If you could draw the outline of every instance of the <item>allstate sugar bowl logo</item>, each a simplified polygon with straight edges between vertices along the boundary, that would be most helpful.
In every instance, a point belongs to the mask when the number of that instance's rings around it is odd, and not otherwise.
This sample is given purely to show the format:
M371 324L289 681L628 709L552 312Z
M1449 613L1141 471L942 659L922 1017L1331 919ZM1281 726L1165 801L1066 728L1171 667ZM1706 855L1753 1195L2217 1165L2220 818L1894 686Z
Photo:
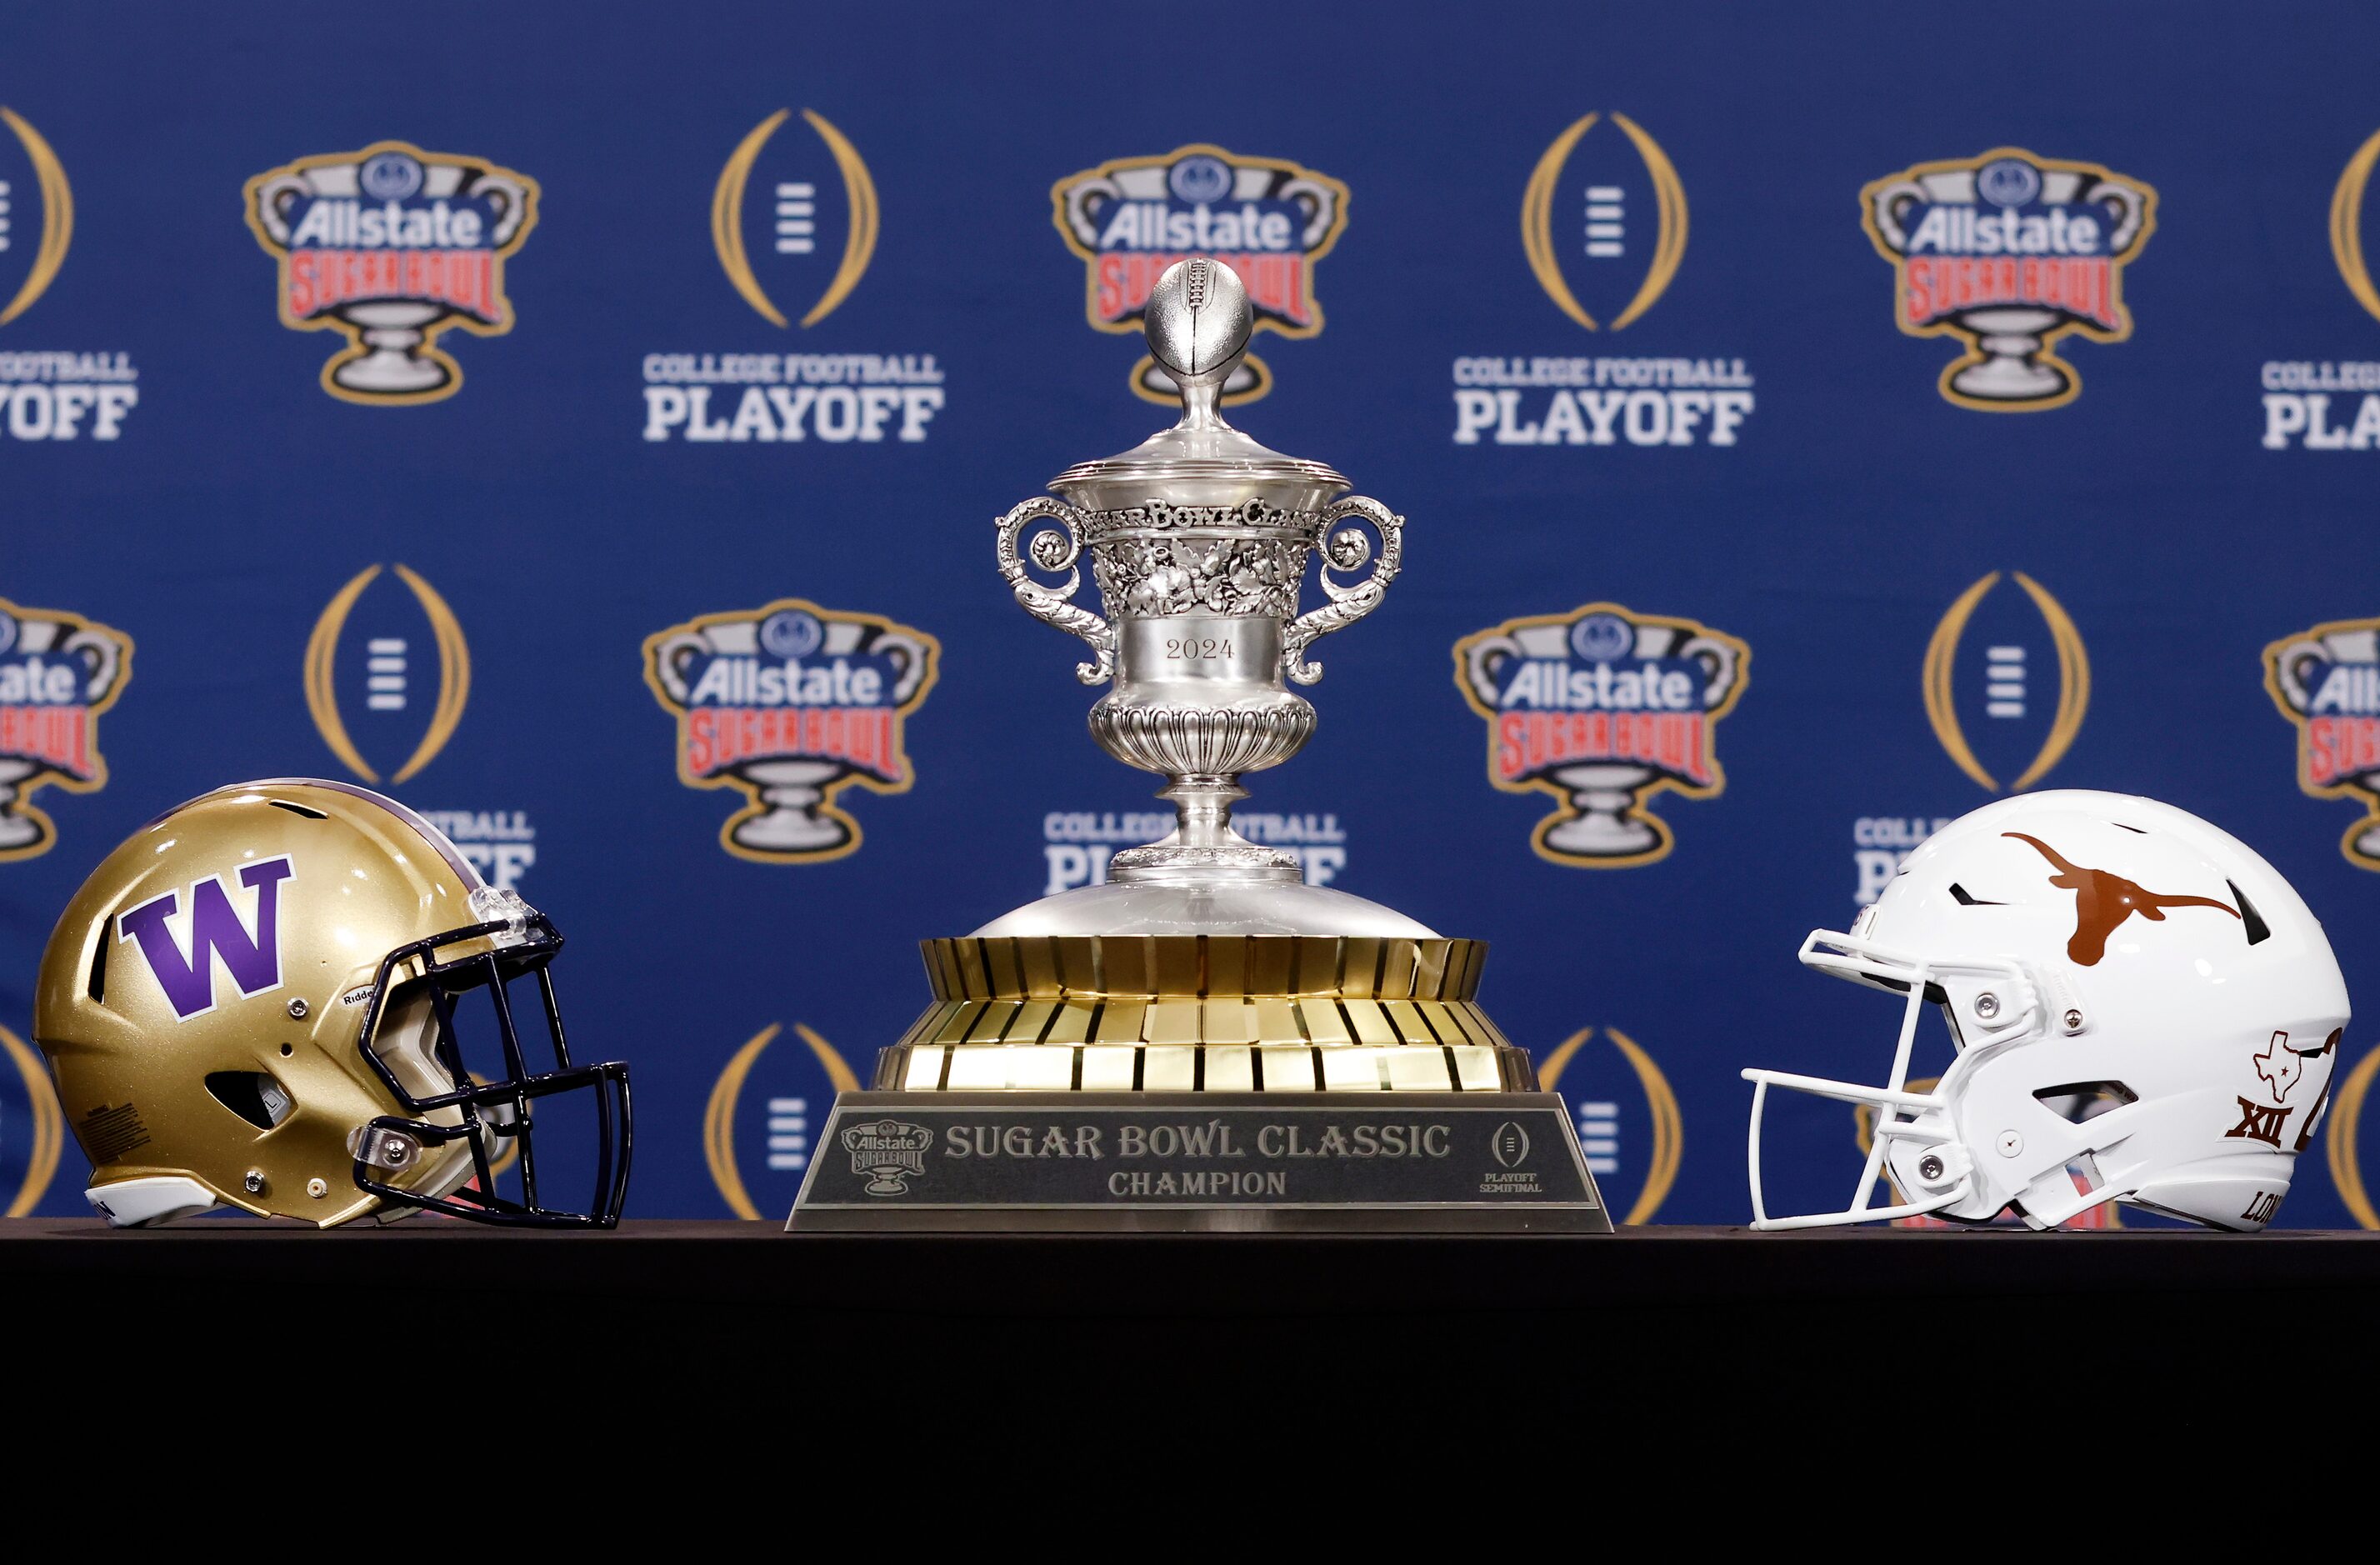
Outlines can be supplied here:
M2081 394L2081 378L2053 349L2070 333L2109 344L2129 338L2133 324L2122 293L2122 274L2154 231L2156 193L2150 186L2096 164L2047 158L2010 147L1969 158L1921 164L1871 183L1861 190L1862 222L1877 252L1895 266L1896 319L1903 332L1919 336L1951 334L1965 344L1967 354L1942 370L1938 389L1953 404L1986 411L2035 411L2060 406Z
M1667 152L1646 129L1626 115L1597 112L1575 119L1546 147L1527 182L1520 209L1523 249L1530 271L1551 307L1585 332L1606 334L1627 331L1664 298L1686 252L1690 216L1684 187ZM1733 446L1754 408L1753 379L1742 358L1709 355L1680 357L1661 343L1647 352L1583 356L1566 352L1468 356L1454 360L1455 444L1628 447Z
M31 857L47 852L56 840L54 823L30 799L39 789L53 784L71 792L91 792L104 786L108 771L98 736L98 718L115 703L131 675L132 638L81 614L21 607L0 599L0 862Z
M880 231L876 186L861 152L837 126L814 110L781 108L764 117L737 141L714 182L710 215L712 248L727 284L748 309L779 332L810 332L841 310L868 274ZM658 351L642 356L643 440L714 446L781 443L829 448L924 442L945 400L944 372L935 353L832 350L824 345L781 352L778 340L719 352Z
M255 176L245 185L248 222L261 246L279 261L278 308L282 323L295 330L338 330L349 342L322 368L322 387L337 398L366 405L408 405L440 400L459 389L463 370L436 341L449 326L489 336L511 331L515 315L505 290L504 265L535 224L539 186L528 176L482 160L432 152L393 140L354 152L310 156Z
M2279 710L2298 728L2297 777L2303 793L2318 798L2350 798L2362 806L2366 814L2348 828L2340 846L2350 864L2380 871L2380 618L2325 622L2272 643L2265 650L2265 687Z
M42 350L21 343L21 333L0 340L0 431L17 441L117 440L140 394L128 352ZM71 185L55 150L30 122L9 107L0 106L0 328L31 309L52 285L67 258L76 222Z
M645 641L646 678L658 701L678 718L677 770L689 788L738 788L747 801L721 829L722 844L737 856L766 863L822 862L854 853L863 841L859 823L836 800L852 784L884 794L905 792L914 781L905 738L905 720L922 703L935 681L941 649L933 636L880 616L824 609L805 600L784 599L755 610L705 615L662 631Z
M1191 255L1206 255L1228 263L1245 286L1257 330L1302 338L1321 331L1324 317L1315 291L1315 266L1333 247L1348 221L1349 188L1330 176L1289 161L1233 153L1219 146L1198 142L1159 155L1115 159L1061 179L1052 188L1053 219L1067 246L1087 264L1086 309L1090 323L1101 332L1137 334L1150 289L1168 267ZM1226 406L1255 400L1270 390L1270 370L1251 354L1233 370L1220 398ZM1148 399L1172 407L1179 397L1170 378L1144 355L1133 370L1133 389Z
M1561 614L1511 620L1454 644L1455 681L1474 710L1488 722L1488 779L1500 791L1551 793L1562 807L1538 823L1530 839L1536 851L1551 862L1583 867L1621 868L1656 862L1674 845L1670 826L1645 807L1654 795L1670 789L1695 799L1718 795L1726 783L1715 749L1716 727L1741 698L1749 673L1750 649L1742 640L1692 620L1639 613L1617 604L1598 601Z

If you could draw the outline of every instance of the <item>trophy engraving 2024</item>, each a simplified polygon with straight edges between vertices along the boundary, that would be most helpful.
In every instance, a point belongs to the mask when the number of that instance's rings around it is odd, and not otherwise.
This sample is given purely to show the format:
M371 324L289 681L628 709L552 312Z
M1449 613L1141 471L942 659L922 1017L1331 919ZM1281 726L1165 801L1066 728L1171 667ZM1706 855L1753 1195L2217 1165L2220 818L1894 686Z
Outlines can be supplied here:
M1327 466L1271 452L1221 419L1217 395L1245 349L1253 322L1241 280L1222 262L1193 257L1163 274L1146 309L1149 350L1182 393L1181 421L1123 455L1075 466L997 522L997 564L1023 608L1088 644L1079 679L1113 685L1090 710L1091 733L1116 759L1164 777L1178 821L1164 840L1115 855L1108 882L1042 898L962 937L923 942L934 1002L879 1060L871 1090L842 1095L820 1137L788 1227L797 1230L897 1229L1609 1231L1564 1108L1475 1001L1485 949L1344 892L1304 884L1293 856L1246 841L1230 824L1241 776L1284 761L1314 733L1314 708L1290 686L1318 680L1313 643L1371 612L1401 568L1402 521ZM1323 604L1299 612L1305 570L1318 551ZM1104 615L1077 601L1087 552Z

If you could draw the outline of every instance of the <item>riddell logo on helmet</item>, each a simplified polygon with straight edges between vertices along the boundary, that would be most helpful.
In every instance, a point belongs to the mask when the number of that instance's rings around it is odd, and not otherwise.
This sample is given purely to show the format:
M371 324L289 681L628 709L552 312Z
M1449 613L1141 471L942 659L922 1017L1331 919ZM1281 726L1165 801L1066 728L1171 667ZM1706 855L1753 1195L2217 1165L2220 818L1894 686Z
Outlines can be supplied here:
M280 887L295 876L291 859L285 855L244 866L237 872L237 884L250 892L251 914L241 914L224 874L211 875L188 886L188 918L181 922L182 892L168 891L118 916L115 940L134 943L181 1022L214 1010L217 957L243 998L276 990L282 984Z

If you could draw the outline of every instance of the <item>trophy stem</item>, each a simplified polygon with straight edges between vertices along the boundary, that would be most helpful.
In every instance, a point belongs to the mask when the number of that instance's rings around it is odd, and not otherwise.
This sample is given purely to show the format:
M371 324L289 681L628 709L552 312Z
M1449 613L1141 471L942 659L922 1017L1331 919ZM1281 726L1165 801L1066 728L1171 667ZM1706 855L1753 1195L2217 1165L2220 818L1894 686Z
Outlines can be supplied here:
M1171 785L1157 795L1173 801L1177 814L1176 829L1160 842L1118 853L1111 862L1111 879L1120 881L1159 880L1194 875L1202 879L1296 880L1300 875L1296 858L1286 852L1258 846L1241 836L1231 825L1232 806L1248 795L1236 782L1236 773L1173 773Z

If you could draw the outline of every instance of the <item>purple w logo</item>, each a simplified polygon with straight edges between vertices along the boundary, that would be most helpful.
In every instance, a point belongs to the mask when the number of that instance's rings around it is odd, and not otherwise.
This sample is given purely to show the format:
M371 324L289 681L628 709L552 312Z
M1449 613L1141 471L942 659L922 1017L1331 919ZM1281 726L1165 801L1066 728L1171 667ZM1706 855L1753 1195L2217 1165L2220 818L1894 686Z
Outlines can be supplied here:
M257 892L253 928L236 911L222 875L212 876L191 884L188 940L186 947L169 926L180 908L178 892L167 892L119 916L116 940L135 940L176 1012L182 1021L213 1009L214 959L219 955L244 997L276 989L281 982L278 908L280 883L295 875L290 858L284 856L243 867L237 874L241 885Z

